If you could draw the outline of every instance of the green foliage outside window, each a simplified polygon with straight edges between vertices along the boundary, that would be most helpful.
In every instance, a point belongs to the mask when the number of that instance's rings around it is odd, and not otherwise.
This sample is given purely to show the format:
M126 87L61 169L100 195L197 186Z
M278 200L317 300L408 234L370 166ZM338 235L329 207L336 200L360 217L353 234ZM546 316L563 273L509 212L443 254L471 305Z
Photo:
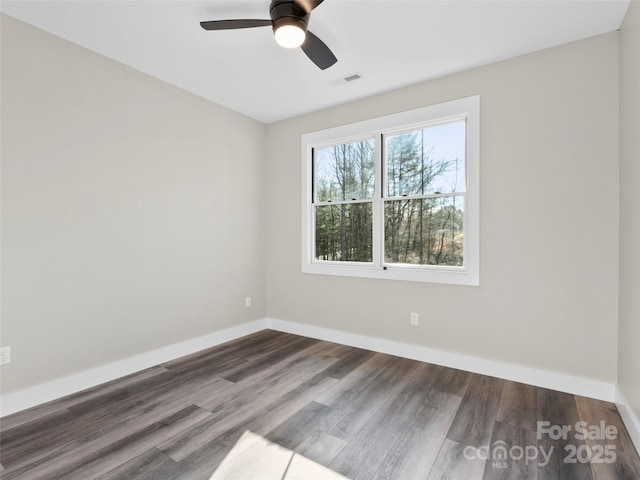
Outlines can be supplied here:
M384 157L383 179L384 193L382 214L384 227L384 263L390 264L463 266L465 183L465 122L460 121L383 137ZM368 139L314 150L315 228L315 259L321 261L372 262L373 253L373 197L376 178L374 140Z

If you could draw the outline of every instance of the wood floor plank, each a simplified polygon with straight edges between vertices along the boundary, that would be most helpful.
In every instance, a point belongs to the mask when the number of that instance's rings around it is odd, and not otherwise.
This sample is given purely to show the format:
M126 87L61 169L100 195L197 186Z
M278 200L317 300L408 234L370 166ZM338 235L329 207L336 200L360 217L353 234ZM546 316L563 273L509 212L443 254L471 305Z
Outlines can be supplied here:
M593 402L583 397L576 397L579 419L587 423L581 426L581 432L587 431L592 433L583 441L595 455L590 463L594 480L635 480L640 479L640 460L628 432L624 429L619 429L615 426L622 424L622 420L617 410L613 404L606 402ZM598 454L603 448L608 448L613 455ZM615 433L605 431L609 427L615 428ZM610 462L614 457L616 461Z
M470 372L466 372L461 370L444 367L442 366L432 365L432 388L454 395L463 397L473 376Z
M533 432L537 431L538 412L536 387L516 382L505 381L503 388L497 415L497 421L528 430Z
M481 479L485 468L486 461L478 457L468 458L465 455L465 450L468 446L449 439L445 439L434 464L429 473L427 480L464 480Z
M430 388L424 388L419 380L420 375L415 371L400 379L396 377L396 383L399 388L389 389L389 394L385 401L374 413L329 466L333 470L352 479L368 479L373 477L393 446L415 423L415 419L428 405L427 401Z
M571 441L553 440L545 438L538 441L538 446L548 452L551 451L550 462L545 465L538 465L537 480L593 480L592 470L588 464L578 463L568 463L567 460L568 453L566 447L575 443Z
M7 471L6 480L32 480L36 478L50 480L92 480L139 455L157 444L196 423L211 414L197 407L192 406L184 409L130 434L113 443L96 448L75 448L72 454L67 453L45 462L40 462L36 465L32 464L19 469Z
M248 421L243 422L227 430L212 441L202 444L202 446L188 455L178 462L179 470L183 472L189 472L190 480L208 480L237 442L246 431L251 431L248 427Z
M426 478L432 467L444 442L446 433L449 429L461 402L462 397L432 390L427 397L427 404L416 416L412 423L400 439L393 446L381 464L375 476L377 480L389 479Z
M187 355L180 357L162 364L162 367L170 369L187 369L204 362L211 364L218 360L231 356L238 357L234 354L240 354L239 356L251 359L253 355L259 354L264 351L268 351L279 346L284 345L289 341L294 340L297 336L271 330L263 330L243 337Z
M361 388L350 388L331 402L333 414L327 421L327 425L323 427L327 432L342 439L349 440L356 435L376 412L388 399L394 392L403 386L403 381L409 381L409 374L422 367L414 362L403 359L395 358L372 377L363 379Z
M466 390L459 409L447 434L447 438L465 446L469 445L477 447L489 444L496 419L504 381L496 378L480 375L474 375L471 380Z
M538 438L538 446L546 451L553 451L549 463L543 466L539 464L537 474L538 480L554 480L559 478L569 480L593 480L592 470L588 464L580 463L569 463L567 459L571 448L577 448L585 443L577 438L573 429L579 418L575 397L566 393L545 389L537 389L539 416L540 421L547 422L552 426L569 426L572 430L567 433L566 438L555 439L548 435L542 435L542 438Z
M351 351L355 348L345 345L335 343L331 343L325 352L326 355L338 358L342 358L345 355L349 355Z
M484 473L483 480L537 480L537 464L545 462L545 457L539 452L537 442L536 434L533 430L522 428L508 423L497 421L495 427L490 444L489 454Z
M319 396L316 401L324 404L328 406L335 406L340 403L346 403L353 398L361 395L362 391L370 387L369 386L382 371L391 365L395 361L395 357L388 356L383 354L376 353L344 377L331 389Z
M151 397L137 398L128 403L119 403L110 408L106 405L94 412L84 412L59 428L43 430L40 436L29 441L29 445L32 450L30 454L25 452L15 463L6 466L9 471L33 468L44 463L53 463L94 450L98 450L121 440L132 434L184 409L186 405L192 405L198 394L205 395L227 386L230 382L214 377L207 382L182 384L187 388L176 391L170 391L163 395L150 393Z
M277 388L282 384L300 383L317 373L316 368L319 364L322 371L339 360L335 358L314 354L309 347L295 352L286 357L279 359L272 358L270 363L265 363L263 367L258 370L253 371L252 375L245 377L231 388L218 394L207 397L199 403L201 407L216 413L229 407L229 402L235 402L240 398L246 397L249 391L253 397L257 397L270 390L277 392ZM305 371L311 365L316 365L313 370Z
M8 433L13 429L28 422L30 423L53 414L59 410L64 410L79 403L87 401L97 397L103 396L113 391L121 391L146 379L155 377L166 372L166 368L159 366L155 366L99 385L47 403L40 405L0 418L0 427L4 435Z
M37 421L31 422L23 422L19 425L6 431L3 431L0 437L0 458L4 466L9 467L19 464L26 458L33 459L37 454L37 446L47 431L54 431L54 436L58 437L58 432L66 430L69 423L74 420L74 416L68 409L57 409L45 416L40 416L40 410L36 416ZM44 443L49 444L50 439L45 439Z
M296 452L313 461L323 466L327 467L345 447L347 443L345 440L335 437L321 430L317 430L300 445L296 448Z
M97 480L169 480L177 477L177 464L172 459L162 452L154 448L152 448L98 477Z
M311 378L287 393L285 393L278 399L266 404L248 419L247 427L253 432L265 436L271 431L287 420L296 412L300 410L310 403L318 394L318 393L331 387L338 380L325 376L321 373Z
M147 416L155 405L164 409L177 408L181 406L194 404L201 400L214 395L219 395L236 385L220 377L200 375L181 379L167 379L166 383L156 385L151 388L136 389L123 396L106 403L102 403L89 409L85 405L70 407L72 411L80 421L89 419L95 427L101 422L135 415L141 408Z
M553 425L575 424L579 417L575 396L566 393L548 389L539 388L536 389L538 409L538 417L540 421L546 421Z
M184 390L185 385L196 386L200 383L207 383L214 378L218 378L220 384L228 384L232 383L215 374L218 370L212 365L203 365L196 363L193 368L184 370L168 369L163 373L141 381L134 385L118 389L113 389L95 397L78 403L68 408L78 415L99 411L105 408L111 409L120 402L128 402L146 397L154 398L167 392L171 392L174 388L179 387Z
M262 409L255 411L251 417L242 419L236 423L232 422L219 428L223 433L197 445L198 449L191 448L189 456L184 456L185 451L171 452L172 445L168 445L168 453L176 455L184 471L189 471L194 480L207 479L214 471L244 432L248 431L265 436L272 430L310 402L322 391L338 381L321 375L317 375L284 395L279 399L270 404L263 405ZM212 432L212 437L220 432Z
M241 339L239 345L231 344L225 344L221 350L212 349L208 350L206 355L198 356L191 361L180 360L162 365L170 371L171 379L181 379L199 376L217 376L221 378L231 378L238 372L244 371L247 365L253 365L257 361L262 361L263 366L268 366L274 363L274 357L284 358L283 351L298 353L318 341L293 335L274 332L261 342L253 338L249 343Z
M326 375L340 380L350 373L364 362L373 356L374 352L362 349L352 348L352 349L339 357L339 361L334 364L327 370Z
M235 424L242 423L264 409L264 405L275 404L286 395L314 377L336 361L336 358L311 356L296 362L296 369L292 371L276 372L252 389L252 395L244 395L246 389L233 396L226 399L223 403L215 405L210 410L213 414L212 418L202 423L179 437L170 440L157 446L175 460L180 461L192 453L213 440ZM210 405L209 400L199 406Z
M311 401L301 409L268 433L266 437L269 441L282 446L291 450L296 450L309 436L309 431L315 431L321 427L324 422L326 417L331 413L332 409L315 401Z
M292 341L287 345L271 351L267 352L257 358L243 364L241 368L234 369L232 372L222 374L222 377L235 383L258 374L273 364L283 360L287 360L293 355L309 348L318 343L315 339L299 338Z
M597 407L602 408L610 409L616 411L617 411L617 407L615 403L609 402L602 400L587 397L576 395L574 395L577 404L583 403L587 403L592 404Z

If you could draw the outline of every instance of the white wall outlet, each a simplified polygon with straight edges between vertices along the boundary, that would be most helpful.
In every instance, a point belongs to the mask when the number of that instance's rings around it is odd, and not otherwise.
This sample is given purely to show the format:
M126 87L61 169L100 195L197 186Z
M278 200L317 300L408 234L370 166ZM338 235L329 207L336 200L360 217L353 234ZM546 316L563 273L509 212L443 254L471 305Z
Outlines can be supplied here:
M0 365L2 365L10 363L11 359L11 346L6 346L8 347L4 347L0 348Z
M418 326L419 324L419 314L414 312L411 312L410 317L410 321L411 325Z
M252 298L250 297L245 297L245 306L246 308L250 308L252 304Z

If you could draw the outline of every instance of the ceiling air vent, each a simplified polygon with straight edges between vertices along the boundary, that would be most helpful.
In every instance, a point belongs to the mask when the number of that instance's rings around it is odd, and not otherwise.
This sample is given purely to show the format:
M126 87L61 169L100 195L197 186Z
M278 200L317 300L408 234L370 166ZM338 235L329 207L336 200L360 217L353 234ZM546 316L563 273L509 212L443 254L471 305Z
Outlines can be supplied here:
M337 86L344 85L344 84L352 82L361 78L360 74L355 73L353 74L328 81L328 84L332 86Z

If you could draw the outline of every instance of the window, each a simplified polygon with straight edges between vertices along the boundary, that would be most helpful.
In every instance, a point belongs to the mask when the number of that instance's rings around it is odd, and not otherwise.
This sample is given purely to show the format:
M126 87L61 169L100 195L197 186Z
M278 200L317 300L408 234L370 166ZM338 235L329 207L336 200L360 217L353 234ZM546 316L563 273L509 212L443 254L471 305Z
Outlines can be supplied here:
M472 285L479 285L479 97L475 96L304 135L302 139L303 153L303 200L302 271L311 273Z

